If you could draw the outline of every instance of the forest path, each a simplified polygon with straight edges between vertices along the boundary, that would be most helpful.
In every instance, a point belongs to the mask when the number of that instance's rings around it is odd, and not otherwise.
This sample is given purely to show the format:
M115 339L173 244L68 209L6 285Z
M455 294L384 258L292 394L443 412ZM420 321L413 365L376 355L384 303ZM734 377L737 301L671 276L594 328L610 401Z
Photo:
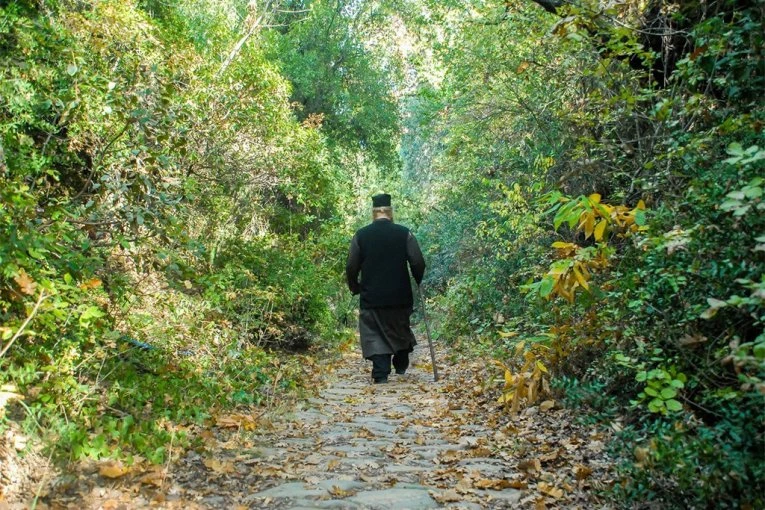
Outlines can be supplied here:
M592 507L590 476L594 471L604 473L608 464L603 454L602 433L575 426L568 410L550 408L541 411L536 407L510 424L504 414L494 415L484 412L497 406L482 397L479 382L466 376L465 367L439 365L443 378L435 384L425 348L421 345L413 356L412 365L405 376L391 375L389 384L370 384L370 365L356 352L346 353L331 377L331 381L313 397L273 419L237 417L217 419L219 426L206 431L206 447L186 452L163 472L147 473L134 478L132 488L127 480L111 480L92 488L83 500L51 498L52 508L234 508L329 508L344 509L507 508ZM534 420L542 414L546 420Z

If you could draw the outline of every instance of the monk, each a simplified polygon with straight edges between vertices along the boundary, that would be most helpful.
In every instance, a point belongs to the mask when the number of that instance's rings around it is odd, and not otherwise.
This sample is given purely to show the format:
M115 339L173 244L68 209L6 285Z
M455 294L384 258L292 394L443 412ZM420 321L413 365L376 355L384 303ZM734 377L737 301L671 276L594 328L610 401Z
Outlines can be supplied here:
M372 223L358 230L351 240L346 269L347 284L353 295L360 294L359 330L363 357L372 362L372 379L376 384L388 382L392 364L396 374L404 375L409 365L409 354L413 351L416 341L410 325L410 316L413 310L413 298L409 275L410 271L417 284L421 284L426 266L421 250L413 234L406 227L393 223L393 211L390 194L379 194L372 197Z

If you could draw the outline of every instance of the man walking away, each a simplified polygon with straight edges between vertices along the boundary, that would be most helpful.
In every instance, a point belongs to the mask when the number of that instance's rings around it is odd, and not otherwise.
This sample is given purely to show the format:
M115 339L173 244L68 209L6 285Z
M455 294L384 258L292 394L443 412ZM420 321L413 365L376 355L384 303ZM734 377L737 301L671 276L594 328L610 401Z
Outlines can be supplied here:
M360 294L359 330L363 357L373 362L372 377L375 383L386 383L391 370L391 360L397 374L404 374L409 365L409 353L413 351L416 341L410 326L410 316L413 310L413 298L409 275L409 270L419 286L424 276L425 263L421 250L415 238L407 228L393 223L393 213L390 194L380 194L373 197L372 223L358 230L351 241L346 270L347 283L352 294Z

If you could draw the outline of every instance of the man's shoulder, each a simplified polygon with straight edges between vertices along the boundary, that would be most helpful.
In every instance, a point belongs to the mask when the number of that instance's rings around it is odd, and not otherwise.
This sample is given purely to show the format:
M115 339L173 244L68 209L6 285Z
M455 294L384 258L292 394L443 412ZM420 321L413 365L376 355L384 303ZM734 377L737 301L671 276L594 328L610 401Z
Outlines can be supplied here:
M385 222L375 221L361 228L356 231L356 235L362 234L366 232L372 231L381 228L403 232L411 232L408 228L402 225L391 222Z

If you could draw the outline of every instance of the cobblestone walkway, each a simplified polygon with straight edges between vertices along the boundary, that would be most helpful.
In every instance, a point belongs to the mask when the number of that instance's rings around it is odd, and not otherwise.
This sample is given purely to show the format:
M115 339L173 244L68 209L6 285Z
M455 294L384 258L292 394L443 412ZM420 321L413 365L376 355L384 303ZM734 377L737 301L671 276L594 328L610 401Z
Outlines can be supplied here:
M489 372L479 365L466 375L464 366L441 364L442 380L434 384L426 349L421 348L413 355L413 365L404 376L391 375L389 384L371 385L369 364L356 352L347 353L328 380L316 381L317 396L295 404L295 408L265 416L234 415L217 419L216 426L200 432L201 445L186 451L171 463L111 480L97 476L99 467L81 470L75 483L52 491L39 508L124 510L138 508L189 509L361 509L608 508L597 501L596 493L612 482L608 476L609 460L603 449L608 436L594 427L577 424L576 415L550 401L526 409L520 417L510 418L496 407L495 397L488 397L482 388L483 379L474 372Z
M350 509L501 508L514 507L522 492L511 487L507 477L513 471L483 446L492 431L469 421L464 410L452 408L441 391L442 383L434 383L430 365L423 363L421 350L406 376L391 375L389 384L370 385L368 364L357 354L350 354L337 372L335 381L314 398L285 416L283 422L275 423L272 431L257 435L251 450L238 452L232 460L237 466L247 466L247 470L229 478L240 494L244 484L257 489L237 501L219 492L202 497L200 503L209 507L327 508ZM481 481L502 490L476 489L474 484ZM182 462L199 463L193 454ZM219 485L226 486L226 475L220 475Z

